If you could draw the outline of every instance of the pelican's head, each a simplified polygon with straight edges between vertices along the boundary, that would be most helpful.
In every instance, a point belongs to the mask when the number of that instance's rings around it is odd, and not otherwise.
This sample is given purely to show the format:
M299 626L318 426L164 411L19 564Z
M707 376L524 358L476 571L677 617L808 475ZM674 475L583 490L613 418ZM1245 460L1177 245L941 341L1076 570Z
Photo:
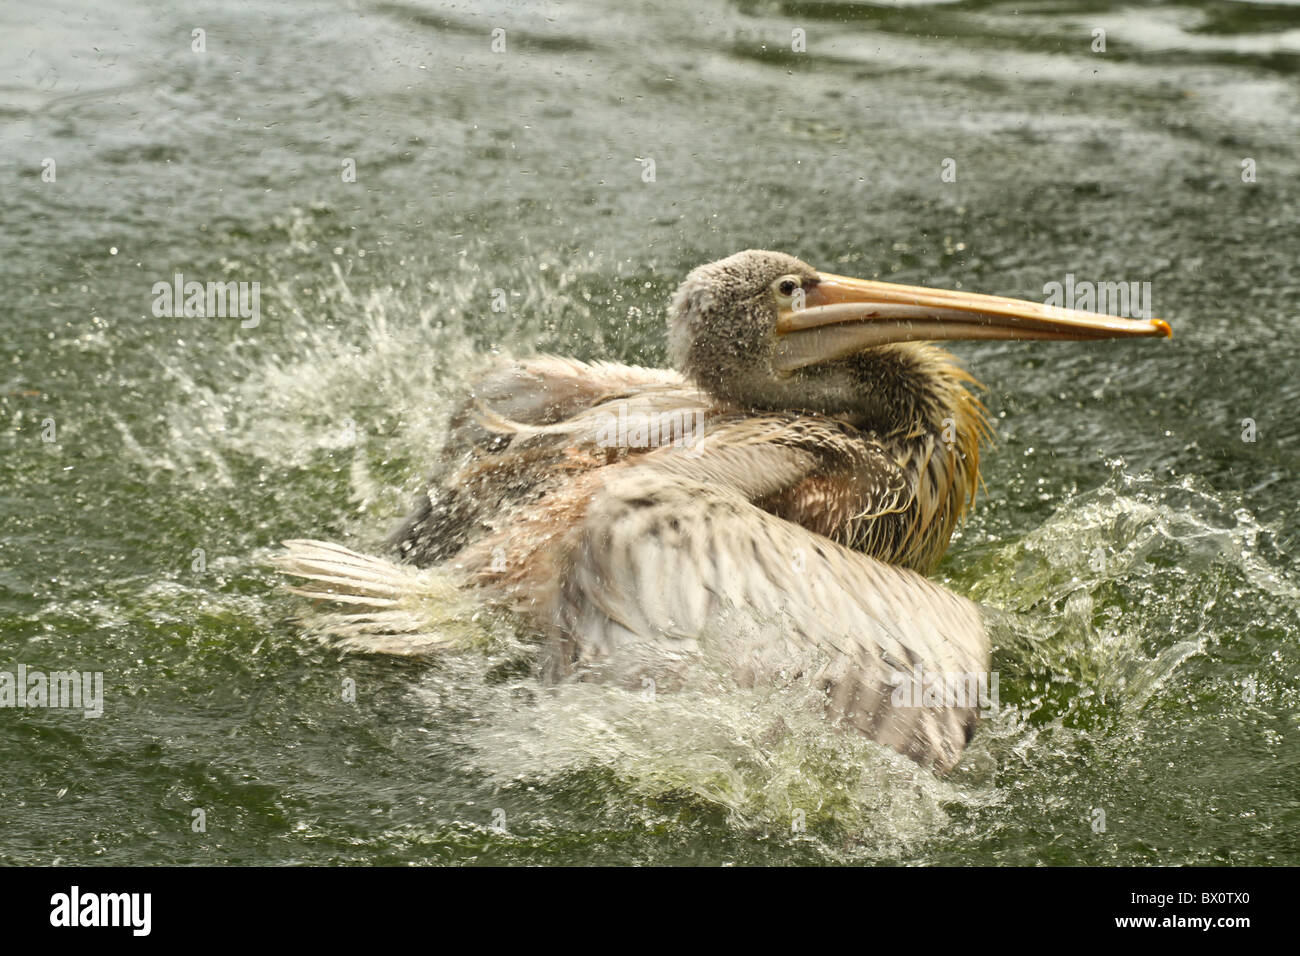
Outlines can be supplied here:
M749 250L692 269L676 292L671 309L669 329L669 349L673 365L702 386L721 397L749 404L763 404L752 399L769 392L780 373L777 353L782 339L777 327L783 312L793 312L796 296L819 283L820 274L809 265L785 253Z
M847 278L822 272L788 254L750 249L693 269L676 292L670 314L669 347L675 367L718 398L755 408L796 409L871 419L904 411L902 405L928 405L925 379L940 376L946 353L910 343L950 339L1055 339L1072 340L1171 335L1169 325L1160 319L1132 320L1012 299Z

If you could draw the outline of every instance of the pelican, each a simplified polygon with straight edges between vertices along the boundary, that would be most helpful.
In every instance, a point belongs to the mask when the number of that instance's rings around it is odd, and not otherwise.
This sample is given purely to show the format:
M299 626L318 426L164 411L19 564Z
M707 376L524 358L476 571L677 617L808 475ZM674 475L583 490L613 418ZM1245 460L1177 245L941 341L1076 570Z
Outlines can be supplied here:
M986 702L959 691L989 674L990 642L976 605L927 579L977 492L980 449L992 437L974 378L934 341L1005 339L1083 340L1171 335L1163 319L1132 320L1005 298L855 279L823 272L788 254L750 249L692 270L673 296L667 332L672 371L546 356L501 363L480 379L451 419L444 467L391 538L394 562L319 541L290 541L278 565L304 583L290 590L330 604L320 629L349 649L403 655L441 654L467 642L436 606L470 595L516 614L538 641L538 674L548 681L600 680L669 691L703 668L741 686L810 680L828 717L943 774L957 764Z

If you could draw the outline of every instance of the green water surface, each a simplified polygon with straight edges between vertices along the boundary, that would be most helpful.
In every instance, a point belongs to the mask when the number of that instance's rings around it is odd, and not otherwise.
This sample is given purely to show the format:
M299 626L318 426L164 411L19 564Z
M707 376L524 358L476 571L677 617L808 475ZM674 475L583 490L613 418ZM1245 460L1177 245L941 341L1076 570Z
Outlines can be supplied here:
M60 2L0 6L0 667L102 671L105 715L0 709L0 861L23 864L835 863L1122 864L1300 863L1300 531L1300 7L1262 3L672 3ZM1174 323L1172 342L964 344L955 350L984 383L999 441L984 459L986 487L937 576L990 608L1003 710L982 726L960 768L942 781L869 743L830 732L777 691L661 698L656 708L607 687L540 689L506 653L423 666L342 655L307 640L268 560L283 537L319 537L374 551L437 458L449 405L493 355L543 352L662 365L666 299L689 267L755 245L789 251L831 272L1041 299L1046 282L1149 281L1154 312ZM260 321L154 316L152 286L175 276L260 283Z

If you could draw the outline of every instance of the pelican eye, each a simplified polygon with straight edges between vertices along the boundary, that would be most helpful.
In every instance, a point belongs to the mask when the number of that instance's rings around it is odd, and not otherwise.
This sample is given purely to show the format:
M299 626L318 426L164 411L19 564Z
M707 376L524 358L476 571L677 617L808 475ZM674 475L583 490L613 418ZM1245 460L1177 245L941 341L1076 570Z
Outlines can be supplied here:
M778 293L782 296L788 298L793 297L795 293L801 286L801 282L798 277L787 276L780 279L776 286Z

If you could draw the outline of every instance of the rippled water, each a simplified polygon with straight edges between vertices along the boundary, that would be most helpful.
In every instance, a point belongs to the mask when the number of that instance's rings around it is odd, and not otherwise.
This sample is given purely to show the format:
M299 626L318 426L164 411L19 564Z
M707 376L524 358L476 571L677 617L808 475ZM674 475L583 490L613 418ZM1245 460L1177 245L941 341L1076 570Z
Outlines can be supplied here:
M0 136L7 178L0 210L0 666L104 671L107 689L102 719L55 711L0 711L0 859L24 863L631 862L1300 863L1300 575L1297 571L1300 237L1300 8L1278 4L756 3L700 4L96 3L0 7ZM689 266L750 246L785 249L831 271L1034 298L1063 278L1150 281L1155 311L1176 326L1171 343L969 344L958 351L984 383L999 433L980 500L938 575L991 609L1003 712L982 726L960 768L944 779L805 717L793 690L662 695L654 708L609 687L536 688L509 647L428 667L338 655L306 640L267 560L281 538L308 535L375 549L437 455L450 398L498 351L663 363L665 300ZM260 282L261 321L153 317L151 287L175 275ZM807 52L790 52L792 29L806 31ZM493 289L505 290L509 311L491 312Z

